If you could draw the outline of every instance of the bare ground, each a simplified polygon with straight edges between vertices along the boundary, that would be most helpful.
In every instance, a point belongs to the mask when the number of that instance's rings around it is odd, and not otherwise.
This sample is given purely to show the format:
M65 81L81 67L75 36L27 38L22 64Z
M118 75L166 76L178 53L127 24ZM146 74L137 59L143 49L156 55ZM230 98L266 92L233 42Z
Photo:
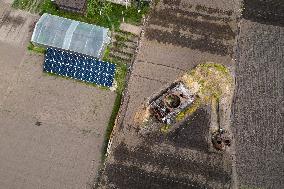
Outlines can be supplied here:
M238 59L236 71L237 88L235 92L235 101L233 106L234 112L233 116L234 120L233 128L235 132L236 140L237 168L240 184L245 186L276 189L284 187L284 147L283 149L284 133L283 127L284 119L283 115L284 99L284 87L283 89L284 69L283 59L284 57L284 28L279 26L267 25L246 20L242 20L238 50Z
M31 35L31 33L36 22L39 17L38 15L34 15L20 10L15 10L11 8L9 4L4 3L0 2L0 41L4 42L18 46L24 46L30 38L26 35Z
M236 148L237 160L236 166L239 177L240 187L247 188L267 188L276 189L284 187L284 147L284 132L283 127L284 119L283 115L284 105L284 89L283 85L284 73L284 66L283 62L284 56L284 29L283 25L284 21L284 2L280 0L244 0L244 18L240 23L240 31L236 55L237 60L236 73L236 80L237 86L235 92L235 97L233 107L233 127L236 139Z
M31 35L32 21L36 16L10 9L7 5L0 2L0 15L7 15L0 18L0 64L1 68L0 79L0 182L0 188L21 188L25 189L38 188L64 188L68 189L91 188L101 160L101 149L103 144L105 131L112 109L115 98L115 92L99 89L76 81L50 76L42 72L43 56L29 52L26 47Z
M209 6L207 1L195 1L177 0L173 1L161 0L152 11L143 36L138 54L133 66L125 98L113 139L105 171L99 188L218 188L231 188L232 182L231 155L215 153L210 147L210 140L208 140L208 134L210 115L210 108L202 107L193 115L189 119L188 125L184 125L174 132L167 136L160 134L142 137L136 132L132 121L135 113L141 105L152 94L167 84L171 83L188 70L201 63L209 61L224 64L234 71L234 62L232 58L232 54L237 27L236 18L238 11L239 1L228 1L214 0ZM230 121L227 116L230 111L226 111L226 124Z

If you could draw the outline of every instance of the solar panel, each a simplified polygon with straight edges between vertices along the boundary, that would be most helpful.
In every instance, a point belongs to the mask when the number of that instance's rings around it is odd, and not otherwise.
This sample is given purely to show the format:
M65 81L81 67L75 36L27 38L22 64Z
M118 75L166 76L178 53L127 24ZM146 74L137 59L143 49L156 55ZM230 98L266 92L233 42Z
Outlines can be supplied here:
M46 72L53 73L60 75L84 81L86 82L95 83L102 86L111 87L113 83L116 65L111 63L105 62L79 54L52 48L47 48L43 70Z

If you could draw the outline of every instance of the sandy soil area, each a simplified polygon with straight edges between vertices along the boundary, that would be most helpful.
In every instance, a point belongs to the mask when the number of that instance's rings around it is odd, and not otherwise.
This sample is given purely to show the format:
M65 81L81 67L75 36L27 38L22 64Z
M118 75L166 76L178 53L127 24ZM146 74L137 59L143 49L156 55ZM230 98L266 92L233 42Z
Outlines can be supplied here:
M27 52L27 42L32 31L28 29L35 16L28 14L8 9L4 11L0 1L0 14L9 16L0 17L0 64L1 68L0 79L0 188L21 188L25 189L40 188L49 189L53 188L68 189L88 188L92 185L100 164L101 150L104 138L104 134L112 109L116 93L100 89L75 81L47 75L42 71L43 55ZM22 19L18 19L19 14Z

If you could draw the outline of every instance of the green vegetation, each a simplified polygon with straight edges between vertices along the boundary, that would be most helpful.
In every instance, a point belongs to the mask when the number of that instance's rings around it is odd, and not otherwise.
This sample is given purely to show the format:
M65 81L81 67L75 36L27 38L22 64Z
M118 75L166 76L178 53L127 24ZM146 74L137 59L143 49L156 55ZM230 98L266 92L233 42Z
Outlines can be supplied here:
M38 53L43 54L44 54L46 50L46 48L41 47L33 45L31 42L28 44L28 48L27 46L28 50Z
M209 102L211 98L215 98L218 100L228 91L233 84L233 79L228 68L220 64L210 63L205 63L207 64L202 64L198 65L195 69L191 70L188 74L184 76L184 80L185 82L189 87L193 85L193 83L197 83L199 85L199 89L198 94L203 100L204 101Z
M104 57L103 60L106 61L116 64L116 69L115 80L117 84L116 93L117 93L113 108L108 124L106 130L104 137L104 143L102 149L102 162L104 161L107 148L109 140L110 140L111 134L115 125L116 118L120 108L122 98L122 94L124 90L125 86L125 81L127 73L127 66L123 62L117 61L110 61L108 56L110 51L109 47L107 47L105 51Z
M111 137L111 134L113 130L115 124L116 118L120 108L122 97L122 93L117 93L117 95L114 104L112 112L106 129L104 137L104 141L102 149L102 162L104 161L109 141Z
M104 51L103 60L108 61L109 59L111 49L110 51L110 44L109 47L108 45Z
M127 72L127 66L125 64L118 62L116 62L117 68L116 66L116 71L115 80L117 83L117 87L116 89L117 93L122 93L125 87L125 80Z
M35 13L40 12L42 4L44 0L14 0L14 3L13 1L12 7L20 9L29 11L30 12Z
M165 124L167 125L163 125L160 129L161 132L166 134L170 131L171 125Z
M195 91L197 97L192 105L187 109L179 113L176 118L179 121L183 119L187 116L193 113L201 106L207 104L211 104L213 99L218 102L222 98L226 97L233 89L233 79L228 68L220 64L210 63L202 64L197 66L197 67L190 71L182 77L182 80L185 84L191 91Z
M124 16L124 21L132 24L137 25L141 24L141 20L143 16L148 12L149 8L149 3L141 3L141 9L140 13L135 5L128 7L108 2L109 1L92 0L88 0L87 5L87 9L86 14L82 15L83 14L74 13L60 10L49 0L15 0L13 3L13 7L25 10L32 12L43 14L44 13L48 13L71 19L93 24L113 29L114 30L118 30Z
M227 76L231 77L228 68L221 64L212 63L210 64L200 64L199 66L203 68L205 70L209 71L210 68L215 69L220 72Z
M180 112L179 113L176 117L176 120L179 121L180 121L185 118L185 117L190 115L194 113L202 104L201 99L197 97L193 103L194 104L192 104L186 109Z

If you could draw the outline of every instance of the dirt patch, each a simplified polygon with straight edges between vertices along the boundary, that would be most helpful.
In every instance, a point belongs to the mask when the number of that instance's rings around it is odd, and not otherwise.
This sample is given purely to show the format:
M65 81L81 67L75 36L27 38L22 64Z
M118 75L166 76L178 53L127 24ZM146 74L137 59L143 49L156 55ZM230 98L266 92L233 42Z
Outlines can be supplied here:
M162 44L170 44L174 46L179 46L183 48L188 48L200 51L223 56L232 56L232 48L235 36L234 17L231 10L224 10L217 8L206 7L202 5L188 6L190 7L185 8L181 5L165 5L161 3L153 9L150 16L149 25L146 30L145 33L146 38L150 41L156 41Z
M27 20L23 17L18 15L19 16L14 16L10 15L11 12L9 11L7 12L6 12L2 19L0 26L0 27L10 25L11 23L12 27L17 27L23 24L25 24L23 23Z
M149 24L159 25L160 26L165 27L169 27L172 25L174 25L175 30L189 30L191 33L200 35L207 36L213 39L222 39L229 40L234 38L234 33L229 25L220 23L215 23L205 20L193 19L189 17L196 17L196 15L194 14L198 14L202 15L201 13L196 13L187 12L183 11L184 13L187 17L185 17L170 10L171 9L164 8L166 9L159 10L154 13ZM214 17L206 17L205 14L203 18L205 18L213 20ZM164 18L163 20L160 18ZM222 18L218 19L221 20ZM215 19L217 19L216 16ZM180 12L182 11L181 9ZM197 17L198 18L199 15Z
M215 8L207 7L202 5L198 5L194 8L198 11L205 12L209 14L223 14L229 16L231 16L233 12L234 11L229 10L231 11L227 11Z
M244 2L244 6L243 17L248 20L253 20L251 21L259 22L264 24L280 26L284 27L284 21L283 23L284 17L284 4L282 0L245 0Z
M179 6L181 2L181 0L163 0L163 3L166 5L175 6Z
M188 181L187 178L182 178L176 179L178 178L169 177L169 176L165 178L161 177L161 175L153 173L149 173L140 169L139 168L139 167L112 164L107 166L106 171L111 174L109 174L109 180L110 178L112 184L119 188L128 189L134 189L132 188L139 189L150 188L154 186L158 189L164 189L181 188L202 189L206 187L197 183ZM145 182L140 182L142 181L147 181Z
M110 91L102 90L84 84L76 81L56 77L52 77L42 72L43 56L27 52L25 47L13 46L6 43L0 42L0 63L2 70L0 74L0 146L2 154L0 158L0 183L2 188L16 188L20 186L25 189L34 188L82 188L91 187L92 185L100 164L101 156L100 152L103 145L105 129L110 116L115 98L115 93Z
M215 154L211 152L207 142L206 141L206 136L208 132L209 116L205 109L201 108L189 119L192 121L189 125L185 125L175 132L168 135L159 134L155 135L150 135L142 139L142 143L139 145L131 147L127 143L121 142L113 150L111 164L108 164L106 168L106 178L108 183L120 188L129 187L143 186L144 189L149 184L156 183L156 188L168 188L163 184L170 184L169 188L176 188L182 186L186 188L190 187L197 188L226 188L230 185L231 179L230 172L224 167L222 154ZM207 163L203 162L203 158L190 158L193 152L193 148L195 154L199 154L206 159ZM185 149L190 150L184 153L180 153L181 149ZM146 176L140 177L133 176L137 174ZM150 180L151 176L155 178L155 180ZM157 148L152 148L154 143ZM206 185L203 181L206 180ZM116 168L121 167L118 169L113 169Z
M33 15L19 10L15 10L10 7L4 7L8 5L6 5L1 2L0 3L0 41L1 41L14 45L18 45L25 46L30 39L33 30L34 24L38 18L40 16L36 15Z
M210 53L224 56L232 53L232 49L228 46L223 44L224 43L216 42L209 39L211 38L204 38L194 39L193 37L183 36L182 36L178 33L174 33L162 31L155 29L148 29L146 32L146 36L148 40L155 40L160 43L172 44L172 45L184 47L198 50L202 52L210 52Z
M234 130L236 139L237 169L240 180L240 184L247 185L251 187L270 188L283 188L283 166L279 166L283 161L284 157L283 138L284 134L283 129L283 112L281 113L284 97L283 87L284 79L284 70L283 57L284 51L283 47L284 35L284 28L282 27L257 23L246 20L242 20L241 25L240 36L237 54L237 58L236 79L237 83L233 108L234 112L233 117ZM249 175L255 175L253 178Z
M120 188L214 188L230 188L232 184L232 163L230 154L220 154L210 148L209 131L209 124L211 120L209 111L200 107L191 115L188 121L172 132L158 132L147 135L141 135L132 120L138 107L149 98L151 94L158 91L166 85L174 81L185 72L204 62L216 62L233 67L231 55L234 41L234 10L231 17L223 12L208 14L208 12L195 10L196 4L209 4L211 8L229 11L228 7L233 9L232 2L216 0L212 1L194 1L192 6L185 0L179 1L159 1L150 16L141 44L133 69L125 95L124 110L120 117L121 123L114 132L111 147L99 188L115 187ZM215 31L209 31L207 26L212 27ZM227 19L231 23L227 23L223 18Z

